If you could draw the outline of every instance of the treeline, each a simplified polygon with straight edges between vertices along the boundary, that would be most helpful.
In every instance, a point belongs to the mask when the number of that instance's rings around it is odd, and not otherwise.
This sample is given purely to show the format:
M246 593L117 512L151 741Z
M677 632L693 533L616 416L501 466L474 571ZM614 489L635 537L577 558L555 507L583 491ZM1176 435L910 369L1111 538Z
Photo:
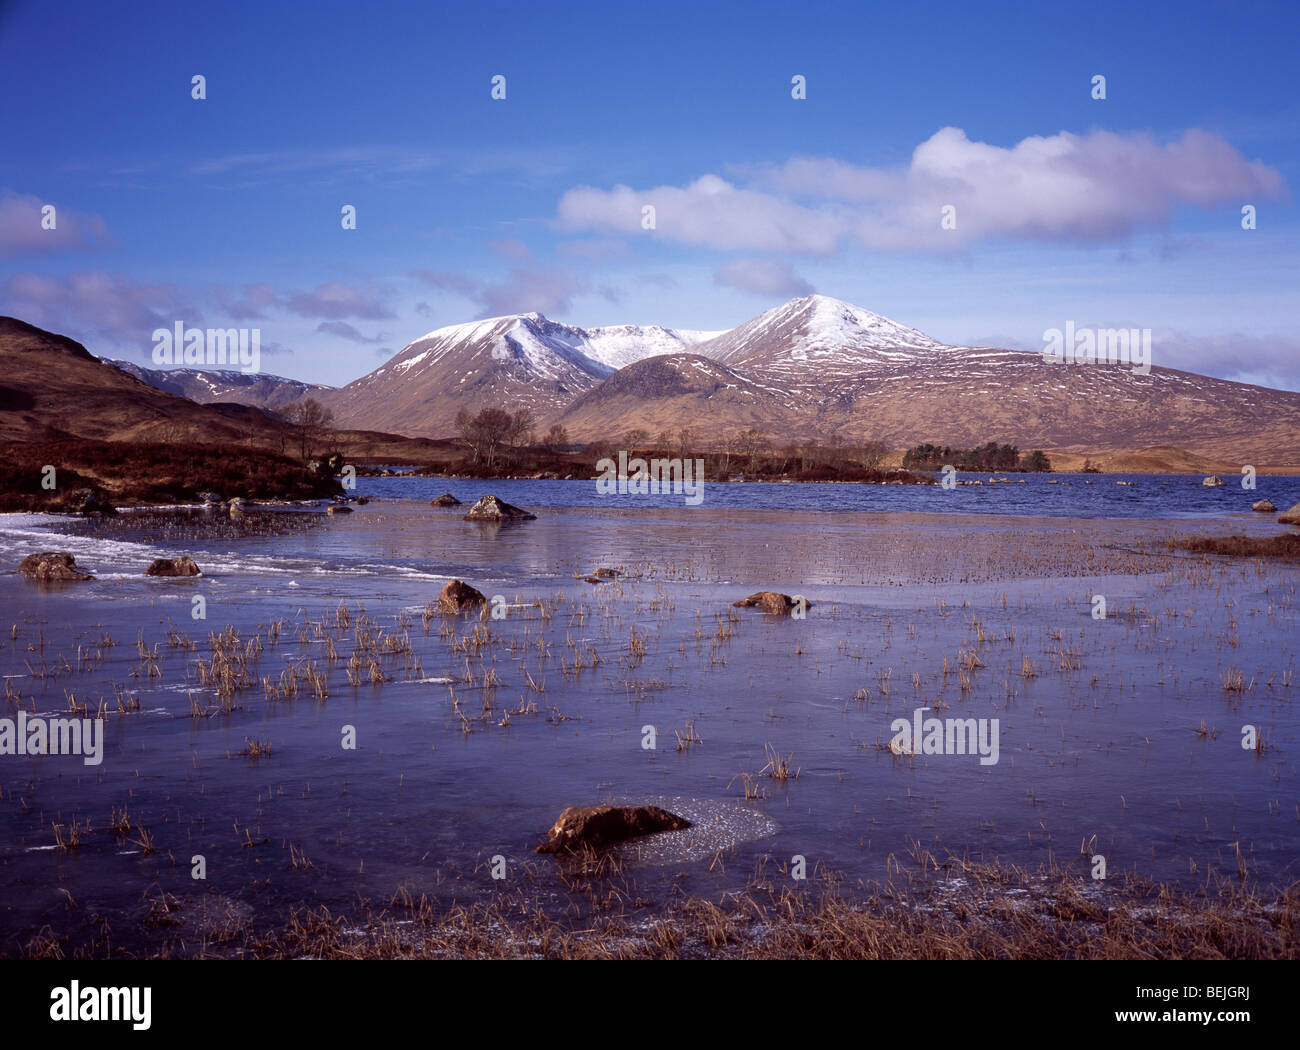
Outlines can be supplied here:
M1017 447L1013 445L989 442L984 445L966 450L930 444L922 444L909 449L904 453L903 464L904 469L918 471L939 471L948 464L962 472L1052 472L1052 467L1049 459L1041 449L1022 455Z
M779 478L805 480L880 481L885 475L884 463L889 451L882 441L851 443L834 436L821 442L811 440L780 443L756 428L746 428L711 440L706 451L703 440L690 427L674 432L663 431L655 437L640 429L630 430L616 440L595 442L587 447L587 454L599 458L616 456L619 450L645 458L691 458L704 460L706 476L719 480L740 476L750 479Z
M884 469L889 450L882 441L849 443L834 436L824 441L798 441L781 444L757 428L747 428L705 441L692 427L657 433L635 427L614 438L585 443L572 443L564 426L556 424L539 437L531 411L512 412L494 407L472 412L463 408L456 417L457 437L466 454L450 468L451 472L496 476L522 473L585 476L601 458L616 458L621 451L630 457L693 459L703 460L705 476L716 481L728 478L863 481L908 481L901 471ZM441 473L441 468L430 466L421 473Z

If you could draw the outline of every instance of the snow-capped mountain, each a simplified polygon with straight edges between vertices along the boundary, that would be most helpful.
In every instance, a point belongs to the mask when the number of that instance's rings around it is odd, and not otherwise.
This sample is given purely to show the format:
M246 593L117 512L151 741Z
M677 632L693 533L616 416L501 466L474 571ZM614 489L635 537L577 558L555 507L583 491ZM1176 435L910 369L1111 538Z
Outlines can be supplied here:
M896 448L924 442L965 446L993 440L1031 448L1098 450L1174 445L1214 458L1246 456L1241 462L1300 463L1300 395L1155 366L1144 376L1123 365L1047 364L1040 353L946 345L895 321L840 300L815 295L795 299L722 333L680 330L652 325L581 329L533 313L450 326L422 336L376 371L324 396L341 425L422 437L452 437L459 408L530 408L540 428L562 421L575 441L613 440L635 428L654 432L691 428L703 441L721 442L748 426L763 430L774 443L809 440L881 440Z
M593 328L585 330L588 356L617 370L649 357L695 349L700 344L724 334L722 331L701 331L664 328L656 325L646 326L625 325Z
M380 368L346 386L326 400L340 417L351 425L423 436L447 436L458 409L497 406L531 409L539 418L556 413L621 367L652 356L681 350L720 333L687 331L679 332L658 326L620 326L586 329L555 322L535 312L448 326L429 333L412 342Z
M886 366L931 359L946 348L922 333L872 312L831 297L811 295L792 300L695 347L695 351L731 367L771 374L788 380L822 382L857 378Z
M306 397L317 397L332 387L262 373L248 374L236 369L212 369L184 368L150 369L128 361L106 358L99 359L120 369L158 390L186 398L201 404L222 403L240 403L279 414Z

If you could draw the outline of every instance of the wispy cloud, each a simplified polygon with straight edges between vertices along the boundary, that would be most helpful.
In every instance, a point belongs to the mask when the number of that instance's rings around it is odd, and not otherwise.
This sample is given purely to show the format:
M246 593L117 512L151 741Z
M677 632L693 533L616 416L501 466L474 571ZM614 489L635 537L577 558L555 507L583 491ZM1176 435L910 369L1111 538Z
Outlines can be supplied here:
M348 341L363 344L376 344L384 342L388 337L385 333L369 338L349 323L341 321L324 321L317 326L317 331L344 339Z
M77 211L65 206L58 201L44 200L36 196L0 188L0 255L21 257L42 255L66 251L81 251L113 246L103 217ZM54 209L48 218L44 209L48 206Z
M117 273L90 271L57 276L29 273L13 275L0 281L0 310L52 331L123 347L148 346L154 329L173 326L178 320L193 326L237 326L249 320L276 323L276 318L288 315L323 321L317 330L337 337L372 344L388 337L366 338L344 319L380 320L396 316L386 303L386 293L367 284L351 286L335 282L321 284L310 290L280 292L266 284L250 284L237 289L221 285L187 287L170 282L145 280ZM263 353L292 352L271 340L267 334L262 342Z
M556 148L443 149L435 151L388 145L363 145L344 148L307 148L237 152L214 157L189 165L189 174L200 177L238 177L246 182L273 181L289 178L311 177L318 182L348 179L395 180L437 172L453 177L473 178L496 174L552 177L570 169L568 154Z
M479 318L484 318L531 312L552 315L564 314L570 310L575 297L585 294L596 294L611 302L619 301L620 291L608 285L593 286L588 278L561 264L531 263L512 267L504 277L494 280L476 280L459 273L421 269L409 271L411 276L427 286L442 291L450 291L473 301L480 306Z
M337 320L348 318L368 320L391 319L396 315L387 304L385 293L367 285L351 285L340 282L325 282L310 291L291 293L282 298L281 303L286 310L303 317Z
M765 296L803 296L814 292L813 286L796 274L788 262L768 259L742 259L720 266L714 273L714 280L717 285L735 288Z

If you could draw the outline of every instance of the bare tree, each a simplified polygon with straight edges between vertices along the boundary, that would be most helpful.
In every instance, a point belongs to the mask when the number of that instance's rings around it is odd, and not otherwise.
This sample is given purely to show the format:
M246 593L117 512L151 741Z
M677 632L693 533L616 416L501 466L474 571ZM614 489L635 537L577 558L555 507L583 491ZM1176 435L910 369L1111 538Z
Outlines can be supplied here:
M697 436L694 430L688 427L683 427L679 432L677 440L677 449L678 457L684 459L693 451L697 441Z
M858 456L862 465L866 470L878 470L882 467L889 450L881 440L871 440L864 443Z
M333 418L332 411L313 398L306 398L293 406L289 413L290 421L297 425L301 457L305 462L309 459L315 449L325 444L329 439Z
M646 430L639 428L635 428L626 432L622 438L623 446L630 454L638 448L647 444L650 439L650 435Z
M488 407L474 414L463 408L456 415L456 429L472 451L474 462L483 464L490 468L495 465L496 459L516 426L516 417L510 413L501 409Z
M530 410L523 408L516 412L511 418L511 422L508 428L506 438L509 445L514 448L532 443L535 424L535 417Z
M544 443L549 449L556 451L565 448L569 445L569 436L566 428L561 424L556 423L549 428L544 439Z
M769 447L768 439L763 433L755 428L748 428L739 434L737 440L738 452L747 459L747 472L752 473L757 471L760 459Z

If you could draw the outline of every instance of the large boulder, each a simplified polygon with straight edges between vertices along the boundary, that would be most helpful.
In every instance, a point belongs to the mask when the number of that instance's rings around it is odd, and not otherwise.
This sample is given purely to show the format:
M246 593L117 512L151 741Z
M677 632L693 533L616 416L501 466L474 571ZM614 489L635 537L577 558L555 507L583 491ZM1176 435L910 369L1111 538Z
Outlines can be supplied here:
M199 568L191 558L184 556L177 558L165 558L155 559L146 570L146 575L158 577L186 577L197 576L201 574Z
M464 520L477 521L532 520L537 516L505 502L494 495L485 495L478 500L464 516Z
M43 552L27 556L20 564L19 572L29 578L44 582L94 580L94 576L81 570L76 566L74 555L63 552Z
M734 607L755 607L760 609L765 613L776 615L790 615L796 608L809 609L813 603L802 597L796 598L779 592L763 591L751 595L744 599L733 603Z
M1283 524L1296 525L1300 525L1300 502L1278 516L1277 522Z
M446 584L440 593L438 604L439 609L444 612L457 613L463 610L481 605L486 602L485 596L478 590L458 579L453 579Z
M461 506L462 502L450 493L445 493L431 500L431 505L441 507Z
M1276 507L1267 497L1252 504L1252 511L1266 513L1272 513L1276 511Z
M71 513L89 516L94 515L111 515L116 514L116 509L104 499L99 490L91 488L83 488L70 491L65 501L66 508Z
M565 809L549 831L547 841L537 847L536 852L550 854L572 851L584 847L598 849L632 838L665 831L688 829L692 824L684 818L655 806L633 806L621 807L604 805L591 807L570 807Z

